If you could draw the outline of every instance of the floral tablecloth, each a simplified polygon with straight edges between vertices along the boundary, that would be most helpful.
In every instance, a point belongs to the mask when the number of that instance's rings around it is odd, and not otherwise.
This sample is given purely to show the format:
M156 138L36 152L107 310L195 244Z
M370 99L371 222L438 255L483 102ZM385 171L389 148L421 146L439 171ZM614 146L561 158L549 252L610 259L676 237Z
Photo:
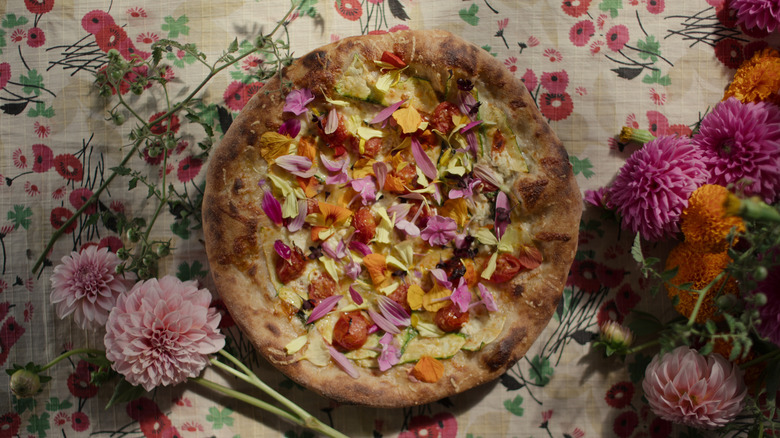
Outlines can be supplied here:
M241 48L274 26L291 5L284 1L222 0L154 1L14 0L0 5L0 366L46 362L73 348L102 348L103 329L84 331L70 319L59 320L49 299L52 269L62 257L91 243L119 250L128 240L84 214L45 255L42 271L32 268L52 235L107 178L126 152L131 124L117 126L105 113L114 104L98 95L93 75L106 65L109 46L149 57L151 44L163 38L191 44L210 57L218 57L235 38ZM392 32L402 29L447 29L483 47L526 84L540 109L564 143L582 191L606 185L637 146L619 142L617 135L623 126L646 129L655 134L686 133L720 98L736 67L758 49L777 43L777 38L742 31L722 1L606 0L304 0L281 35L295 55L349 35ZM497 381L430 405L404 409L381 410L339 405L299 387L257 357L225 313L220 324L234 350L275 389L349 436L456 437L516 436L521 437L678 437L671 424L653 415L642 400L640 379L651 354L636 354L624 363L590 347L600 321L621 320L634 307L665 317L674 311L648 295L629 253L634 236L620 232L614 219L587 208L581 223L580 245L564 297L552 322L526 356ZM53 378L35 398L18 399L9 392L0 396L0 437L92 436L119 437L154 436L202 437L311 436L310 432L191 384L159 389L135 401L103 409L111 395L110 385L99 388L89 381L94 366L74 356L47 371ZM223 72L201 91L200 119L213 124L216 138L257 87L257 74L268 60L253 55ZM161 272L211 287L199 226L172 207L157 220L152 237L173 240L175 250L162 261ZM164 170L177 192L197 206L208 162L202 149L203 130L183 131ZM153 213L148 190L129 176L116 177L95 208L149 217ZM164 53L173 99L187 94L206 75L203 66L189 52L175 47ZM131 160L129 167L157 181L164 169L148 155ZM147 118L164 109L164 100L147 93L131 102ZM242 384L210 369L209 377L240 389ZM8 387L8 376L2 374L0 386Z

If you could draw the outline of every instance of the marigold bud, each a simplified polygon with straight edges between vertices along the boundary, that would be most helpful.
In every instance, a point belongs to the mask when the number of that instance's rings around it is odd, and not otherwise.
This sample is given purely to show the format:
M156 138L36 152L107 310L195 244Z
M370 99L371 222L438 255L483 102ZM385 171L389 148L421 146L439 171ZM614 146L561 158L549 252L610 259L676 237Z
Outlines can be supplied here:
M19 398L28 398L33 396L39 392L41 387L40 377L34 372L24 369L20 369L13 373L10 379L10 387L12 392Z

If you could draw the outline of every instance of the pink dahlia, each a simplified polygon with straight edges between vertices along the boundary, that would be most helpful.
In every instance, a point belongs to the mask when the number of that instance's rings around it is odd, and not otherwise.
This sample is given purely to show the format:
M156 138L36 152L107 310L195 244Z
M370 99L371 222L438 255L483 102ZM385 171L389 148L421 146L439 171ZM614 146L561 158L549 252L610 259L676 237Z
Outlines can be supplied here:
M780 2L773 0L732 0L729 5L731 9L735 10L738 18L737 24L743 24L746 28L751 29L757 28L769 32L773 32L780 27Z
M208 355L218 351L225 346L224 336L217 331L221 314L214 308L209 306L212 297L207 289L199 289L194 281L182 282L173 276L166 276L159 280L155 279L139 282L127 293L120 296L114 309L109 314L104 341L106 349L106 357L113 362L112 367L134 385L141 385L147 392L160 385L177 384L198 375L208 363Z
M743 373L736 365L728 361L718 354L712 354L706 357L686 346L681 346L666 354L655 356L647 367L642 385L645 395L653 412L660 417L669 421L699 428L717 428L725 425L741 412L744 406L747 389L743 379Z
M62 263L55 267L50 279L52 286L50 299L56 310L57 314L61 319L73 313L77 325L84 329L105 325L110 311L114 306L119 295L127 291L132 286L132 279L124 277L116 273L116 268L121 262L117 255L106 248L98 249L95 245L85 248L79 252L73 252L68 256L62 257Z
M780 347L780 265L776 265L770 270L766 279L759 283L755 291L757 293L763 293L766 297L766 304L758 308L761 319L761 324L756 328L761 335Z
M706 181L708 173L701 159L701 153L691 144L687 138L674 136L662 136L647 143L643 147L632 154L621 169L608 194L609 203L615 208L622 218L623 227L640 234L645 240L656 240L672 235L678 231L678 223L681 212L687 205L687 199L692 192Z
M758 195L769 203L773 202L780 191L780 107L769 103L743 103L732 97L720 103L702 120L699 131L693 138L693 142L701 152L702 158L710 172L708 183L720 185L737 184L746 195Z

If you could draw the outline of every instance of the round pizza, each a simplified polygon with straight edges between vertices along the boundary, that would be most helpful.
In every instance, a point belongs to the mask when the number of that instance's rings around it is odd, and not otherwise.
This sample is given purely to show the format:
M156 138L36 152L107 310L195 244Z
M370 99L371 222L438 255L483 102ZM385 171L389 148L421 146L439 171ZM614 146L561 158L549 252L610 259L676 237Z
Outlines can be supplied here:
M525 354L557 308L576 247L582 200L565 149L542 117L524 85L486 51L445 31L407 31L390 34L346 38L300 57L252 97L225 135L209 164L203 211L206 246L215 286L236 323L268 361L298 383L337 401L381 407L400 407L431 402L497 378Z

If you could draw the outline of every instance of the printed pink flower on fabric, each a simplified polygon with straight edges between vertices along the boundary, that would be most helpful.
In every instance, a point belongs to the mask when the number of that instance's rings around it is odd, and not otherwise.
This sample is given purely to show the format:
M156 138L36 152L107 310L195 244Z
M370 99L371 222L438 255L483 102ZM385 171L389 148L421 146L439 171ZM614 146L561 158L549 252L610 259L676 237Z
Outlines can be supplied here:
M645 395L653 412L663 419L688 426L710 429L724 426L736 417L744 408L747 391L742 372L736 365L728 361L718 354L713 354L706 357L686 346L681 346L666 354L655 356L647 367L642 385Z
M611 50L617 52L621 50L629 40L629 31L626 26L621 24L613 26L607 33L606 37L607 45Z
M551 93L564 93L568 85L569 81L568 75L566 71L559 71L555 72L546 72L542 74L541 79L541 84L545 89Z
M43 173L54 167L54 159L53 152L47 145L41 144L34 144L32 147L34 157L33 166L33 171L37 173Z
M454 219L437 215L429 217L426 227L421 231L420 236L432 246L442 246L447 244L455 238L457 228L457 224Z
M764 102L744 104L734 97L720 103L702 120L699 131L693 138L693 142L702 155L702 159L710 171L708 183L722 185L736 184L747 196L758 195L770 204L780 195L780 107Z
M534 92L538 84L538 80L536 75L533 70L529 69L525 69L527 70L521 78L521 80L525 85L529 92Z
M7 62L2 62L0 65L0 90L5 88L8 82L11 78L11 65Z
M108 317L105 339L106 357L113 362L112 368L124 376L130 384L142 386L146 391L151 391L154 387L176 384L198 375L208 363L208 355L215 353L225 346L225 339L218 329L221 314L214 308L209 306L211 295L207 289L198 289L196 281L183 282L173 276L168 275L158 280L154 279L138 282L128 293L121 295Z
M132 284L132 280L129 276L125 278L115 273L115 269L121 262L117 256L106 248L99 249L95 246L90 246L79 252L73 252L68 256L63 257L61 264L55 267L51 279L52 288L50 299L56 310L58 317L64 318L72 313L76 322L81 328L86 329L104 325L107 320L109 312L114 306L119 295L127 291Z
M654 110L649 110L646 114L649 123L648 130L655 136L660 136L669 134L669 123L667 117L663 114L659 112Z
M659 14L663 12L665 8L665 0L647 0L646 6L648 11L653 14Z
M644 239L654 241L673 234L679 231L678 223L680 215L688 203L688 198L693 191L705 182L709 175L702 160L702 154L690 143L689 139L672 136L662 136L650 142L632 154L620 170L608 193L609 199L622 218L623 227L641 235Z
M33 27L28 30L27 35L27 42L28 46L35 48L42 46L46 42L45 34L43 30L37 27Z
M569 34L569 39L575 46L580 47L585 46L593 35L595 34L595 26L591 20L583 20L578 22L570 29Z
M738 17L737 24L742 25L748 29L752 29L756 28L770 33L775 31L775 29L780 28L780 3L772 0L732 0L729 5L731 9L735 10Z

